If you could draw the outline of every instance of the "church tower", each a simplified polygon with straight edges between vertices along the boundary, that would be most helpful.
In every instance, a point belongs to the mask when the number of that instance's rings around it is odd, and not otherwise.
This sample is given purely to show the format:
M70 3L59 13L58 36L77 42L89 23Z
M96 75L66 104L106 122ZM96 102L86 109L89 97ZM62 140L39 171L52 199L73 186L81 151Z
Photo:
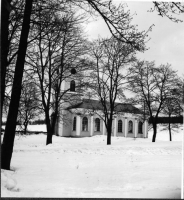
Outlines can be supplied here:
M75 68L72 68L70 71L70 75L66 78L63 81L61 85L61 92L64 93L62 101L63 101L62 103L64 104L63 108L65 108L69 106L73 105L79 102L81 102L83 94L82 92L82 88L81 84L82 74L78 72L77 72Z
M61 86L62 99L60 103L61 106L60 107L58 119L56 123L55 132L56 135L59 135L59 131L61 136L62 135L64 124L65 126L68 122L69 123L71 113L70 113L65 109L68 107L76 104L82 101L83 94L82 91L81 84L82 74L78 72L77 71L75 68L72 68L69 73L67 77L62 81Z

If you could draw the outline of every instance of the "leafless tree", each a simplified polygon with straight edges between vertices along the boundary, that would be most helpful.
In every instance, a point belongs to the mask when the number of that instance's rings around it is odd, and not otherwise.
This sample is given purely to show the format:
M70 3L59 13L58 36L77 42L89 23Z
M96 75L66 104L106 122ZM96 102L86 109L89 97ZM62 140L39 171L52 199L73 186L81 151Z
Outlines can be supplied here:
M12 89L11 99L9 109L6 126L3 141L1 155L1 168L9 170L10 168L10 163L12 155L13 150L13 146L15 134L16 125L18 112L20 96L21 96L21 87L23 74L25 58L27 46L27 40L29 32L30 16L31 16L32 6L32 0L27 0L26 2L24 14L24 18L22 28L20 39L18 54L15 69L13 84Z
M171 129L172 131L171 117L174 116L181 116L182 111L183 113L182 102L183 95L182 88L182 79L180 78L178 78L171 86L169 91L167 91L167 98L164 104L164 108L162 112L167 115L169 119L168 126L169 131L170 141L172 141L172 136Z
M4 101L8 102L6 98L10 98L10 91L12 86L13 80L13 74L14 76L16 58L18 50L19 43L22 24L24 11L25 2L22 0L21 1L15 0L3 0L2 3L3 8L2 9L2 29L3 31L1 36L2 46L2 55L1 62L2 60L1 66L2 64L1 71L1 112L4 108L3 107L5 102Z
M153 1L154 6L150 11L152 12L156 10L157 13L158 11L158 15L163 16L161 17L166 17L172 21L177 23L179 22L183 22L183 20L179 19L179 15L184 14L184 3L182 2L167 2L157 1Z
M35 81L34 82L34 78L29 74L25 74L27 75L24 75L24 78L22 82L22 89L19 108L18 120L21 124L22 126L23 132L25 135L27 131L27 127L31 120L35 119L36 117L40 115L42 110L39 108L42 107L38 104L40 103L38 96L39 96Z
M27 63L36 75L35 76L37 79L42 104L45 115L47 130L47 139L46 144L52 143L52 135L54 134L54 130L57 118L58 118L61 105L64 99L65 95L70 89L64 91L61 87L63 82L68 79L72 76L72 69L77 72L76 79L79 74L80 69L83 65L81 60L85 53L85 39L79 26L80 20L82 20L81 17L75 17L72 10L65 11L59 15L55 15L55 11L52 7L50 10L44 10L40 9L38 13L38 19L39 23L32 32L31 37L35 37L34 34L39 35L38 39L34 41L33 45L28 49L27 55L28 59L26 61ZM52 112L52 120L50 118Z
M123 85L125 85L126 81L126 77L127 75L124 70L130 63L135 61L135 52L130 45L126 45L120 42L113 37L109 39L104 39L98 40L92 45L91 50L91 57L94 63L93 66L93 70L91 74L92 82L88 85L92 91L93 97L96 97L100 102L103 108L104 117L101 118L104 120L107 131L107 145L111 144L112 121L115 114L115 109L116 105L115 103L118 98L121 99L124 97L123 89Z
M168 92L172 86L175 82L177 76L176 71L172 70L169 64L158 66L160 67L155 67L155 63L154 62L142 61L138 61L137 63L132 66L129 70L130 74L131 74L128 78L128 79L130 83L128 88L136 94L135 98L139 101L140 100L144 100L144 101L149 112L149 117L150 115L151 122L153 125L153 135L152 142L155 142L156 138L157 130L157 125L158 117L161 112L164 108L164 104L169 97Z

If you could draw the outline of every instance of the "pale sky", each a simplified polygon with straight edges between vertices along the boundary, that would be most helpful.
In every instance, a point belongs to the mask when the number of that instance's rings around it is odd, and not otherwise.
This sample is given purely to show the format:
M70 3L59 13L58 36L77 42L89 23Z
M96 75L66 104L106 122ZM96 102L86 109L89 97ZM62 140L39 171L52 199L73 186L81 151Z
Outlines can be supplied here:
M148 1L128 1L127 4L129 9L132 14L136 12L137 14L133 19L132 23L138 25L139 31L147 30L153 24L155 25L152 30L148 35L150 39L146 46L150 49L143 53L138 53L137 57L143 60L151 61L155 61L157 67L161 64L167 64L167 63L171 64L172 68L178 71L179 76L180 75L184 74L184 23L175 23L168 19L169 18L159 16L157 12L146 12L152 8L153 8L153 3ZM105 24L102 19L97 19L99 20L89 23L86 29L88 35L90 39L97 39L99 35L101 37L106 37L110 36L109 30ZM184 21L184 13L178 17ZM120 0L114 0L115 3L123 2Z

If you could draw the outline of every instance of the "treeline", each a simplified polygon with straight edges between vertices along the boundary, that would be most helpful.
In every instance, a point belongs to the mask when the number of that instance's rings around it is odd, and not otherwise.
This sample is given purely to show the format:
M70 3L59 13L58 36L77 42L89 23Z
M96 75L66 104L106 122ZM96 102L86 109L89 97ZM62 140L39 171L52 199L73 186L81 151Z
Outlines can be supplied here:
M157 122L157 124L168 124L169 123L174 124L178 123L182 124L183 122L183 116L179 116L175 117L169 117L171 118L167 117L158 117ZM151 118L149 118L149 122L151 125L152 121Z
M2 121L1 124L2 125L6 125L6 121ZM18 121L17 120L16 125L20 125L22 124Z
M40 119L36 120L29 122L30 125L39 125L46 124L46 123L45 119ZM2 125L6 125L6 121L2 121ZM21 124L18 120L17 125L22 125L22 122Z
M46 120L44 119L38 119L40 120L35 120L31 122L30 121L30 125L39 125L46 124Z

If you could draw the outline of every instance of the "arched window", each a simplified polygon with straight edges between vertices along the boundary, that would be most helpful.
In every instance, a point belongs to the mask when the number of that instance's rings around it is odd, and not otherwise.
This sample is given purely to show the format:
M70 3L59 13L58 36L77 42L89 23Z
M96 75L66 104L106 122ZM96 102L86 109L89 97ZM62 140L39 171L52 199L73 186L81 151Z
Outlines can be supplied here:
M70 83L70 91L75 91L75 81L73 79Z
M100 120L101 119L97 118L95 120L95 131L100 131Z
M138 133L142 134L142 127L143 123L141 122L139 122L138 125Z
M133 123L130 119L128 129L128 133L133 133Z
M118 132L122 132L122 120L118 120Z
M88 131L88 121L87 117L84 117L82 121L82 131Z
M74 117L73 120L73 131L76 131L76 117Z

